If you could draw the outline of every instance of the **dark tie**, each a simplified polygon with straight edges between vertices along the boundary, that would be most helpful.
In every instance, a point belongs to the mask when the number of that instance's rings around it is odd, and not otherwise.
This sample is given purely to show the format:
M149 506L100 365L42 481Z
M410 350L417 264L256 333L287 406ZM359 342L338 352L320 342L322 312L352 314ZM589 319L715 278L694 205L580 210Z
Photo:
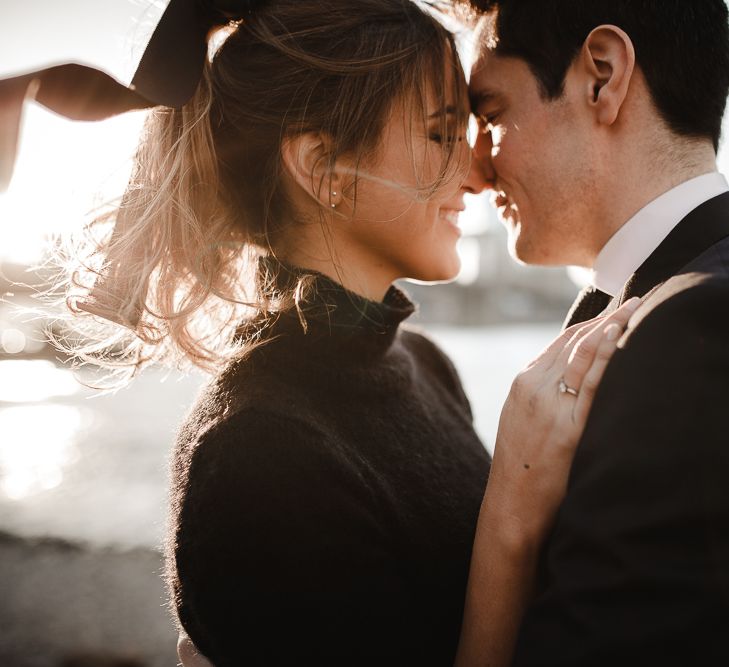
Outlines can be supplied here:
M594 287L588 286L581 291L570 309L563 325L563 329L573 325L593 318L602 313L611 301L612 297L608 294Z

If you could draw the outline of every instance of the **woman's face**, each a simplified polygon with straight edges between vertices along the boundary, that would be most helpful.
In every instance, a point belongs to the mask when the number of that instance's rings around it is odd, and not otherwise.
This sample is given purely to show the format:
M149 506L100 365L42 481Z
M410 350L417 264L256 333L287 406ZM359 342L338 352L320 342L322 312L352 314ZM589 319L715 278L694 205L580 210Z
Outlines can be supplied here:
M349 243L355 245L359 255L365 257L368 265L387 274L389 279L410 278L425 281L440 281L453 279L460 271L460 260L455 247L462 233L458 226L458 215L464 208L464 193L481 191L485 184L480 168L471 158L465 127L460 127L456 121L455 102L443 108L432 94L424 114L416 112L413 119L414 102L407 98L396 104L383 132L379 148L371 164L361 166L357 173L356 204L350 212L351 218L340 223L348 226ZM433 193L431 188L443 167L445 142L454 142L454 155L447 177ZM468 118L466 99L456 102L465 106L460 118ZM443 117L447 130L443 137Z

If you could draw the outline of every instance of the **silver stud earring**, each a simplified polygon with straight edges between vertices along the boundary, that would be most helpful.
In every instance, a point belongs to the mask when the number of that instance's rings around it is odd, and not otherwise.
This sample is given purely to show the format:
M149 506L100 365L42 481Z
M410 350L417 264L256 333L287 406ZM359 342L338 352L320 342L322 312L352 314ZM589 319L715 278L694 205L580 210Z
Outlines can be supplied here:
M336 197L337 195L338 194L334 191L332 191L331 195L333 196L331 197ZM336 208L336 203L331 203L331 208Z

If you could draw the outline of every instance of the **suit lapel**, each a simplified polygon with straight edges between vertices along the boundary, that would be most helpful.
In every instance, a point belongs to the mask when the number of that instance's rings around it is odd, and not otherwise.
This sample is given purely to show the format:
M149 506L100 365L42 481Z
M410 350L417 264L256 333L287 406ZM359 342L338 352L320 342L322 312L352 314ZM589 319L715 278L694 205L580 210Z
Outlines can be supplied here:
M642 297L677 273L692 260L717 242L729 236L729 191L705 202L688 214L671 232L658 247L627 281L620 295L614 298L606 310L610 312L633 296Z

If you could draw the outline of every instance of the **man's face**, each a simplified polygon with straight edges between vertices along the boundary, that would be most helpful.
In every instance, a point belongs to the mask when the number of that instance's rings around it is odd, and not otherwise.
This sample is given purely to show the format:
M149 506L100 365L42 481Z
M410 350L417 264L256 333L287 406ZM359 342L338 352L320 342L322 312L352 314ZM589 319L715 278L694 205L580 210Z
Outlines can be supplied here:
M494 55L484 46L472 69L470 87L473 110L480 122L475 152L493 183L492 201L509 231L510 252L524 263L547 265L568 264L591 266L600 247L595 235L595 213L599 199L595 157L590 141L594 126L578 101L580 92L567 75L564 95L556 100L542 99L538 82L526 63L520 59Z

